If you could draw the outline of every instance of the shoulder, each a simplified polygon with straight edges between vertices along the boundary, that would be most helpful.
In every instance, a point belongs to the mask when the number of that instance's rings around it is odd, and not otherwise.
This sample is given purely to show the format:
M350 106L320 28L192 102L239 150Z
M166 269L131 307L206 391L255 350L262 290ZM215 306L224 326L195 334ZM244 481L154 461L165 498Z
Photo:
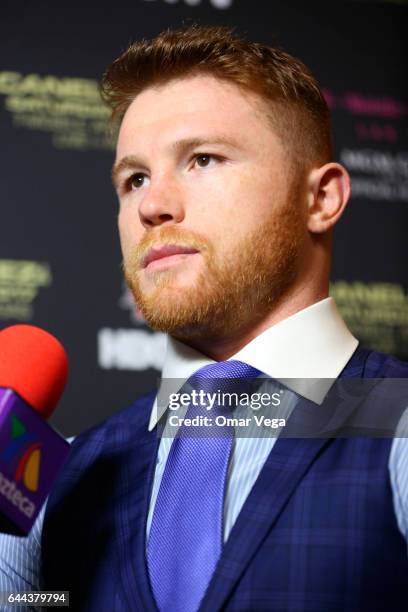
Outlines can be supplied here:
M400 531L408 543L408 407L408 400L404 390L406 386L405 381L401 387L397 380L396 387L393 383L386 385L387 393L385 397L389 402L389 397L394 395L402 400L401 411L394 438L391 443L391 450L389 455L388 466L395 514ZM362 376L366 378L389 379L408 379L408 363L400 360L395 356L359 347L356 352L362 369ZM378 386L376 391L381 391L382 386ZM384 399L384 394L380 394L379 398Z
M82 470L86 464L93 463L98 456L107 454L126 445L127 441L145 437L156 392L154 391L140 397L129 406L118 411L108 417L98 424L76 436L71 444L71 451L65 465L70 470L76 467Z
M144 421L149 420L155 397L157 392L153 391L142 396L129 405L117 411L99 423L81 433L76 439L89 438L95 438L120 426L124 424L129 425L142 425Z
M388 377L395 378L408 378L408 363L400 360L392 355L375 351L369 349L359 348L358 351L360 352L364 362L363 376L373 378L384 378Z

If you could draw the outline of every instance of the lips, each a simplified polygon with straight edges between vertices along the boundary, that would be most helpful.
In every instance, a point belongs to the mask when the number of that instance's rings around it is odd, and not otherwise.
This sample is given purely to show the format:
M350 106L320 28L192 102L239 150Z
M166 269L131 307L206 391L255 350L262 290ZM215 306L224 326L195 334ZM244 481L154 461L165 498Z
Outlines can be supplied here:
M164 246L150 249L142 260L141 265L142 268L147 268L152 262L169 257L176 255L188 255L197 253L199 251L196 249L191 247L187 247L176 245L164 245Z

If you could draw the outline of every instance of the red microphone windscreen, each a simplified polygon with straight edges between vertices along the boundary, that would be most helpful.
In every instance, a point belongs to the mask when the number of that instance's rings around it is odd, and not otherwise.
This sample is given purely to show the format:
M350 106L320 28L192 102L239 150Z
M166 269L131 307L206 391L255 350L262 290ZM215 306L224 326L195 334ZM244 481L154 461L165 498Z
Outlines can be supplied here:
M21 324L8 327L0 332L0 387L12 389L45 419L51 415L61 396L66 383L68 372L68 360L64 349L57 339L46 331L34 326Z

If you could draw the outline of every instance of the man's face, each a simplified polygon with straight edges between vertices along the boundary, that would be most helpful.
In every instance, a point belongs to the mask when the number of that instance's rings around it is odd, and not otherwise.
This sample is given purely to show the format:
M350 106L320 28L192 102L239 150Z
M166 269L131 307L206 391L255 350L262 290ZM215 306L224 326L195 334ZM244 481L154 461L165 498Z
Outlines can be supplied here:
M125 114L120 130L114 176L120 201L119 226L125 274L129 285L148 323L154 328L166 331L181 339L229 335L242 331L269 312L295 281L299 258L306 233L306 224L301 203L301 188L282 143L273 131L255 95L242 93L236 86L209 76L197 76L172 81L161 87L147 89L135 98Z

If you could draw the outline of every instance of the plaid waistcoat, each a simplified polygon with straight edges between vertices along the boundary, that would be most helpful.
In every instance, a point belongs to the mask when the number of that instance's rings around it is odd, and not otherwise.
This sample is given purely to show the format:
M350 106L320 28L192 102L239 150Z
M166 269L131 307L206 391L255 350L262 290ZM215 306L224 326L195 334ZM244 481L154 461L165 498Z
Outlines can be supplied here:
M279 612L344 612L403 611L408 609L408 569L407 546L398 529L394 513L388 468L391 441L386 439L313 439L279 438L268 458L235 523L201 605L200 612L273 610ZM90 612L115 611L156 611L147 573L145 554L146 521L159 441L155 431L148 433L148 424L154 398L153 392L75 439L71 453L48 501L42 536L42 588L48 590L70 590L72 609ZM377 378L389 377L408 378L408 365L383 354L357 349L341 376Z

